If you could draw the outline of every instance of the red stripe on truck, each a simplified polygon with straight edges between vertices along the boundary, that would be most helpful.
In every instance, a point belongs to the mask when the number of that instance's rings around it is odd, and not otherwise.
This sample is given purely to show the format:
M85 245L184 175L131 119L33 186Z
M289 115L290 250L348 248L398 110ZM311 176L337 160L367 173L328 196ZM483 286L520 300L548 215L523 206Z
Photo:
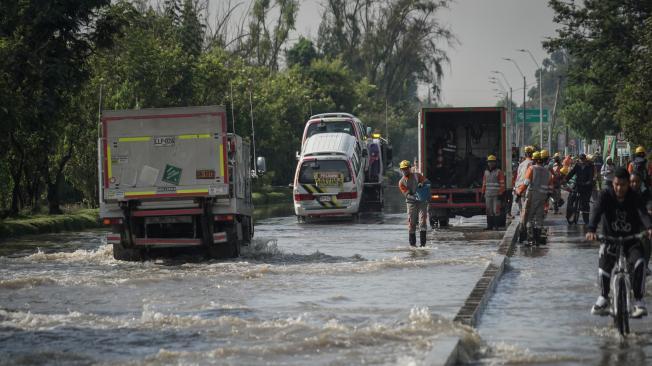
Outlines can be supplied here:
M181 215L197 215L202 213L202 209L196 208L191 209L180 209L158 210L153 210L133 211L132 215L136 217L164 216Z

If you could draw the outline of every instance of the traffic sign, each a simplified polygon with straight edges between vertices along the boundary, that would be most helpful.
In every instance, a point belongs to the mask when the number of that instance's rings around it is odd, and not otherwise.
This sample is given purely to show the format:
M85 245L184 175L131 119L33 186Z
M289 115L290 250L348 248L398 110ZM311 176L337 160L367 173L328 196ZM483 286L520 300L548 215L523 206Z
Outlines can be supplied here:
M526 114L525 123L538 123L540 120L540 109L525 109ZM513 112L515 112L515 123L523 123L523 109L517 109ZM548 110L544 108L543 113L543 122L548 122Z

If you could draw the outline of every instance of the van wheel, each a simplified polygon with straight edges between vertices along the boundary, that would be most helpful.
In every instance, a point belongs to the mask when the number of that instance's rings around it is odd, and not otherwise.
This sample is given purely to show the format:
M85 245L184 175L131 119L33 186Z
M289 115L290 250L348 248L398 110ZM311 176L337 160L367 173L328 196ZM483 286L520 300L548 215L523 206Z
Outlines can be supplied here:
M113 248L113 255L114 259L124 261L141 261L145 259L144 250L141 248L127 248L121 243L117 244L112 244Z
M447 217L438 217L437 219L439 227L441 228L448 227L449 225L449 218Z
M306 217L304 216L297 215L296 218L297 218L297 222L300 223L305 223L306 221Z

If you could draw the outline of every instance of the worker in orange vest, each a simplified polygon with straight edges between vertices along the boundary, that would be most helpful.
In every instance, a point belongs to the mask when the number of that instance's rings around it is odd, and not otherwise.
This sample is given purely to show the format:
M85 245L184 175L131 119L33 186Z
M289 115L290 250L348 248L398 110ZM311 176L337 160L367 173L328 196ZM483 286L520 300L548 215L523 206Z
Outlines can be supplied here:
M487 168L484 173L482 187L481 191L484 196L486 208L487 224L486 230L497 230L499 226L501 209L501 198L505 191L505 176L501 169L497 168L497 158L493 155L489 155L487 158Z

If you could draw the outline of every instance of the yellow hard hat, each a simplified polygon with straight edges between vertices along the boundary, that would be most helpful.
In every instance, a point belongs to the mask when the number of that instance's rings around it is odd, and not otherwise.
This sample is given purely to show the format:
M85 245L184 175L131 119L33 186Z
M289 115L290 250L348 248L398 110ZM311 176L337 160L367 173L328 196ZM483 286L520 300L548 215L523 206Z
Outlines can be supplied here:
M496 156L492 155L490 155L487 157L487 161L495 161L493 162L497 161L497 160Z
M565 166L561 168L560 171L563 175L567 175L569 172L569 168L566 166Z
M587 156L587 160L591 161L593 160L593 156L592 154L588 154Z
M533 153L534 151L534 147L530 146L526 146L524 150L526 154L527 153Z
M533 153L532 158L534 160L540 160L541 158L541 153L537 151Z
M639 153L645 154L646 152L645 148L643 146L639 146L635 149L635 153L637 154L641 154Z
M548 156L550 156L548 151L544 149L540 151L541 157L541 158L545 159L550 157Z
M400 161L399 168L402 169L410 168L411 164L410 161L406 160Z
M560 156L560 155L557 151L553 156L555 158L561 157Z

